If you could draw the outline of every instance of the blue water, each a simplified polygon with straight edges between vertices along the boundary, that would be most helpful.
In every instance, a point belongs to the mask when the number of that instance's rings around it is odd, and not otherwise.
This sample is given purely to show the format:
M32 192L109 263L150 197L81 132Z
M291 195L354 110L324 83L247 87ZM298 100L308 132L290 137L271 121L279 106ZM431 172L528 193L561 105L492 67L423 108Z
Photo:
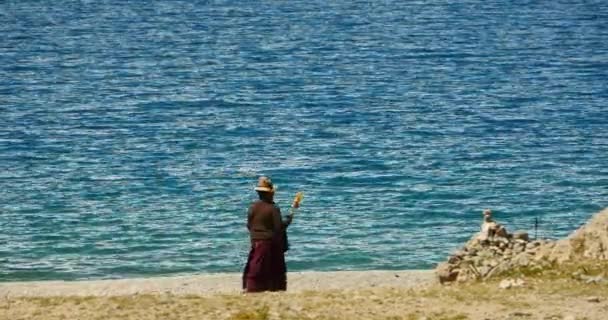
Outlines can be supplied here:
M285 211L295 191L303 190L307 196L290 230L289 270L345 270L430 268L477 230L483 208L493 208L497 219L512 229L531 230L535 216L540 218L539 236L560 238L608 203L608 3L604 1L223 1L107 1L1 1L0 13L0 281L51 279L115 278L141 276L241 271L249 246L244 220L258 175L268 174L279 187L277 202Z

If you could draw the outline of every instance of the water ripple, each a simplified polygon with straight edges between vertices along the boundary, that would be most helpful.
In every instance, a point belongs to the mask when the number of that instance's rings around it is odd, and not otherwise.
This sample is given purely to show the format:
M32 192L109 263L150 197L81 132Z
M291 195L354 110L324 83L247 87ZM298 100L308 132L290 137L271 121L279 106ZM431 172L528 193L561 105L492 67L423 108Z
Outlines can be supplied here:
M305 204L290 231L292 248L288 255L289 270L395 269L431 267L476 230L481 208L490 207L513 229L530 229L536 216L541 219L541 236L561 237L606 205L608 176L607 60L608 50L607 7L603 1L513 3L501 1L388 1L235 3L228 1L160 1L149 3L112 1L10 2L0 3L0 159L0 280L109 278L203 272L239 272L248 249L244 210L254 197L250 188L260 174L270 174L279 186L278 203L286 207L293 191L305 190Z

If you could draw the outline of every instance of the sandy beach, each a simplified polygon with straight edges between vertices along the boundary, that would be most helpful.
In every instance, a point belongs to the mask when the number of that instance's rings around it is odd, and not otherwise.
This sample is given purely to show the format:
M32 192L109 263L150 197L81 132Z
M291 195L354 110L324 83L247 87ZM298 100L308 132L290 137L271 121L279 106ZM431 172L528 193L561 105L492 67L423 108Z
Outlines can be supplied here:
M61 296L119 296L139 294L160 294L193 295L232 294L241 292L241 274L212 274L174 277L160 277L133 279L78 281L49 281L0 283L0 297L38 297ZM411 288L432 283L434 282L433 272L429 270L407 270L403 271L350 271L328 272L288 272L288 292L299 292L311 290L353 289L383 287Z
M289 274L290 284L288 292L249 294L241 294L239 288L239 275L233 274L141 279L66 282L0 283L0 319L15 320L106 319L149 320L191 319L254 320L307 320L318 319L345 320L362 319L405 320L523 319L588 320L605 320L608 313L608 282L591 284L562 277L556 278L524 278L520 287L501 290L499 280L466 284L442 286L434 282L432 273L428 271L368 271L364 272L310 272Z

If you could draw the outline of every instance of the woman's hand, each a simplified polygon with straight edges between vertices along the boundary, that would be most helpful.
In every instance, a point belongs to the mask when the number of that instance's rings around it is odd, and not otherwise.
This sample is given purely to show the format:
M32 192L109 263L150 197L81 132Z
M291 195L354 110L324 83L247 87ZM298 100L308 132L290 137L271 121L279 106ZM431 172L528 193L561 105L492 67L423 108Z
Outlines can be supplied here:
M295 197L292 203L292 208L296 209L299 208L301 200L303 199L303 194L302 192L298 192Z

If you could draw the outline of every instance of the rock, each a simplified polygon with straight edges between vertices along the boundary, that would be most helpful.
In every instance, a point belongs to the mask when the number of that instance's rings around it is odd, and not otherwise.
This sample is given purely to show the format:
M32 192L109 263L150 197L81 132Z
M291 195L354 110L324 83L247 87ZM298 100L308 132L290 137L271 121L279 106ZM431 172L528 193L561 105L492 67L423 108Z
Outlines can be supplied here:
M483 264L484 258L478 256L474 256L476 257L473 257L472 261L474 266L481 266Z
M476 277L475 273L468 268L466 269L461 269L459 273L457 279L458 282L466 282L475 279Z
M526 253L534 255L538 252L538 248L536 247L527 247L525 251Z
M436 274L438 277L440 284L446 283L447 282L451 282L455 281L458 277L459 273L458 271L448 264L444 263L443 263L439 265L438 266L436 270Z
M512 313L511 312L510 316L515 317L531 317L532 315L532 313L522 312L517 311Z
M503 279L499 284L499 288L502 289L508 289L512 287L512 283L510 279Z
M499 244L506 244L510 242L510 240L508 236L506 237L495 237L495 241Z
M588 296L587 301L593 303L598 303L600 302L600 298L598 297L589 297Z
M503 279L499 284L499 288L502 289L507 289L524 286L525 282L521 279Z
M505 228L501 226L499 226L495 233L495 237L499 237L506 238L509 236Z
M516 287L520 287L525 285L525 281L521 279L517 279L515 282L514 286Z
M529 242L529 236L527 232L519 231L518 231L513 234L513 239L517 241L517 240L521 240L527 242Z
M583 226L574 232L565 239L557 241L549 254L549 258L554 261L561 262L569 261L582 258L601 260L608 260L608 208L595 215Z
M566 239L558 241L542 240L530 241L529 234L524 231L519 231L510 236L504 227L491 219L491 211L484 215L484 224L481 229L488 232L480 237L476 234L458 251L454 252L446 261L438 266L436 272L441 283L456 281L463 282L479 278L486 279L518 268L525 267L532 271L544 272L544 270L550 270L555 264L580 259L608 260L608 209L595 215L587 224L572 234ZM584 274L577 274L572 277L591 284L608 282L607 275L591 276ZM514 284L510 282L504 282L504 286L510 288Z
M489 240L494 237L495 231L498 226L495 222L490 220L487 220L482 223L481 228L481 229L478 235L477 240L481 241L485 241Z
M461 257L465 255L466 255L466 251L464 250L458 250L452 254L454 255L452 256L456 256Z
M480 251L477 256L479 257L477 258L483 259L485 259L483 260L491 258L495 255L489 250L482 250L484 251Z
M490 260L488 264L489 266L493 268L494 267L495 267L500 263L497 260L493 259L494 260Z
M483 266L479 268L478 269L479 273L481 277L484 277L493 269L489 266Z
M512 259L512 262L513 266L525 267L529 265L530 263L530 259L527 253L520 253Z
M588 284L597 284L605 282L605 280L603 276L581 276L581 279L585 281Z
M462 260L462 257L457 255L455 255L451 256L448 260L448 263L452 264L456 264Z
M484 279L488 279L492 277L500 274L504 272L509 269L509 264L505 262L501 263L495 267L489 272L488 272L484 278Z
M499 288L502 289L508 289L512 287L512 283L510 279L503 279L499 284Z

